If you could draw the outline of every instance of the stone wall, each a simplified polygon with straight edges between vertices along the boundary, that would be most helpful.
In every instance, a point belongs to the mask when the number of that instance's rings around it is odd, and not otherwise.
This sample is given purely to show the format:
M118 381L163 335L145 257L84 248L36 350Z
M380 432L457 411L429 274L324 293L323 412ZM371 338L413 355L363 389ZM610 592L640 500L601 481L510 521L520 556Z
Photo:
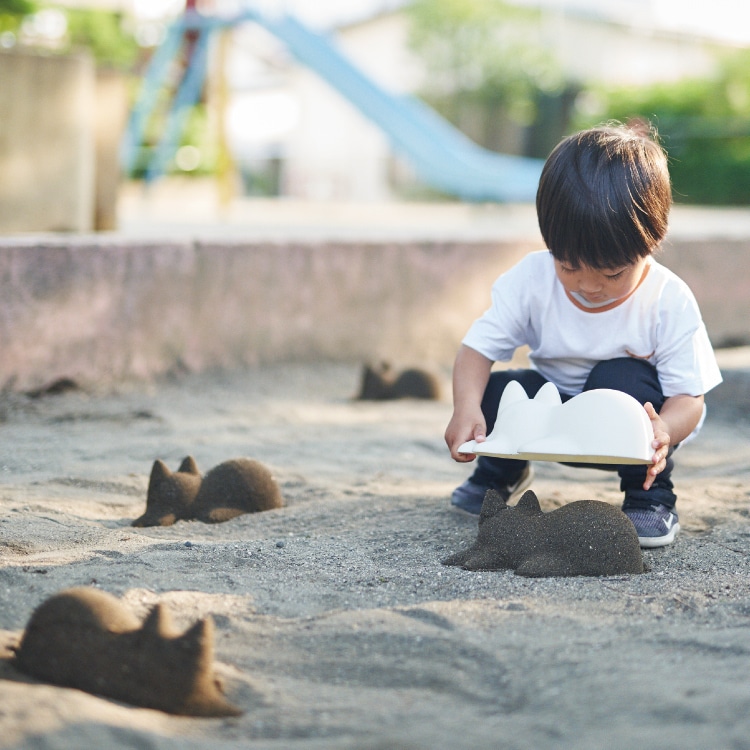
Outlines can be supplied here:
M750 239L688 239L684 238L667 245L659 260L685 280L696 295L714 347L726 347L750 344Z

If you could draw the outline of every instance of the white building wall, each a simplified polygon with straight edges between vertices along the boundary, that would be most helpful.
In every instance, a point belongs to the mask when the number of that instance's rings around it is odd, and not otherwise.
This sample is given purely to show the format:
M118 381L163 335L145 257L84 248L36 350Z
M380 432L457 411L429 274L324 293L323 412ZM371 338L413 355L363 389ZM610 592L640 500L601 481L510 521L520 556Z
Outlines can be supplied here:
M388 199L387 171L390 149L385 136L352 105L313 73L299 69L290 81L300 104L300 115L297 127L290 133L285 145L285 162L284 193L293 197L316 200L343 200L372 201Z
M327 200L380 201L392 198L388 175L394 157L387 137L370 121L328 84L310 71L299 68L290 81L300 102L301 115L297 128L291 133L286 145L285 193L294 197ZM380 86L396 94L410 93L419 87L424 71L409 51L406 41L408 29L404 14L388 14L367 23L350 27L337 36L336 42L347 57Z
M632 85L643 85L660 81L672 81L711 74L716 64L715 45L700 39L659 32L644 26L627 26L548 12L542 17L540 25L541 42L556 58L567 77L576 81Z
M412 93L421 87L425 77L424 67L410 50L408 42L409 30L408 19L404 13L394 13L378 17L368 22L352 26L341 30L337 38L341 49L367 74L389 91L400 94Z

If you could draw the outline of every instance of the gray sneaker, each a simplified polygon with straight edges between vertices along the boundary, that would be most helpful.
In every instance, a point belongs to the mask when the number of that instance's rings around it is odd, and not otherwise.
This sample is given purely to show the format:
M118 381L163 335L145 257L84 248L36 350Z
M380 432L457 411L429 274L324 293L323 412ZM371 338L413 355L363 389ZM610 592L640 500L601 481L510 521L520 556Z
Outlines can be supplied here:
M488 487L475 483L469 478L452 492L451 504L454 509L475 516L480 515L485 495L488 489L496 489L504 498L506 502L518 496L530 486L534 477L533 470L529 462L520 478L513 485L502 487Z
M636 529L640 545L644 548L656 548L671 544L680 528L677 515L672 509L660 504L646 508L638 507L628 507L627 500L623 507L623 512L629 517Z

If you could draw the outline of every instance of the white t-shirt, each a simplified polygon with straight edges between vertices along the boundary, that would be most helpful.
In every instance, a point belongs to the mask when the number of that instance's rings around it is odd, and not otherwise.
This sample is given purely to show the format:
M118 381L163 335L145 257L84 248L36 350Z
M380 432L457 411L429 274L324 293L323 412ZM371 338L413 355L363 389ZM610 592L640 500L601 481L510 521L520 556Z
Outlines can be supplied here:
M688 285L667 268L650 259L646 274L635 291L622 301L600 307L586 308L569 296L556 275L553 256L546 250L529 254L492 285L492 305L470 328L462 343L493 361L509 361L518 346L529 345L531 365L563 393L575 395L581 392L590 371L600 361L629 356L646 360L656 368L665 397L683 394L694 396L702 395L720 383L722 379L697 303Z

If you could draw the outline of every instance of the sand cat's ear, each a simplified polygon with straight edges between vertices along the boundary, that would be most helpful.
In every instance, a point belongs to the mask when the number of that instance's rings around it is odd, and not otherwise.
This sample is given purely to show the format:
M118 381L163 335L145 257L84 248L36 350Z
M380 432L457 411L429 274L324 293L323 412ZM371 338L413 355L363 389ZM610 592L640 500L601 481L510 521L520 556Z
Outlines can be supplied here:
M499 512L507 508L507 504L504 498L495 489L488 489L485 494L479 518L479 524L483 523L485 520L494 516Z
M165 463L158 458L154 463L152 469L149 482L149 486L155 485L171 476L171 472Z
M182 462L177 472L194 474L198 475L200 473L198 469L197 464L195 460L192 456L187 456Z
M186 631L179 639L182 644L193 653L199 654L201 659L210 663L213 658L213 638L214 632L213 621L211 617L207 617L197 622Z
M538 498L532 490L527 490L521 497L516 505L517 509L529 515L537 515L542 513Z
M141 631L161 637L170 637L173 633L171 617L168 610L160 603L152 608L144 622Z

